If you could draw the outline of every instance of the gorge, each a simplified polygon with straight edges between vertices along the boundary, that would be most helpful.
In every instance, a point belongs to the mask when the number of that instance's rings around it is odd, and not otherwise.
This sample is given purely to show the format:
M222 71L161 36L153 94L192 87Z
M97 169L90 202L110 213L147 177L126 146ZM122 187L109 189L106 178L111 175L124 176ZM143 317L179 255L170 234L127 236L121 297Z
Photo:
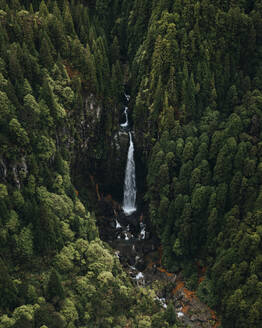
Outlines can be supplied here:
M125 171L123 204L122 208L114 209L114 216L107 215L103 218L99 227L101 238L107 242L116 250L115 254L122 264L126 271L137 286L145 286L156 293L155 300L163 309L167 309L168 305L173 306L180 325L185 325L189 327L209 328L218 327L219 322L214 312L199 300L193 292L189 291L185 288L180 275L170 273L161 267L161 247L158 239L153 231L147 231L146 223L143 220L143 213L136 211L135 203L136 197L136 183L134 153L134 147L128 119L128 107L125 105L124 110L125 122L120 124L120 128L129 136L129 143L127 155L127 161ZM154 284L160 284L158 288L153 287ZM129 97L125 96L129 102Z
M205 0L144 0L53 0L0 0L0 328L151 328L205 327L242 328L260 328L262 320L262 187L262 6L260 0L209 1Z

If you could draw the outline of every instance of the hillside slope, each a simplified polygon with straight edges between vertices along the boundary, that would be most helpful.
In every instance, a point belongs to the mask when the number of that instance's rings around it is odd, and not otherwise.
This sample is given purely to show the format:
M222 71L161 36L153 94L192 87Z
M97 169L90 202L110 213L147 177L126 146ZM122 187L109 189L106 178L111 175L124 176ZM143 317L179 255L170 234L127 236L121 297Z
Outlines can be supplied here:
M99 5L94 3L87 6L85 1L1 1L0 6L0 297L0 328L25 328L99 327L157 327L160 323L169 328L173 322L154 300L155 295L142 288L137 288L123 270L117 257L111 249L99 239L94 214L91 210L97 205L87 198L80 195L72 181L83 181L79 187L89 189L89 176L97 176L111 166L111 136L119 120L117 104L123 93L122 69L119 62L120 56L117 44L109 45L109 38L99 20ZM112 173L108 182L116 177Z
M173 327L177 326L172 306L165 312L154 300L155 295L142 288L136 289L124 272L117 258L109 247L99 239L93 210L97 210L97 203L91 189L94 182L120 200L124 164L116 158L116 137L119 125L125 84L131 95L129 107L132 112L130 119L134 134L139 192L144 198L139 200L145 219L150 220L162 243L163 254L162 263L170 272L182 272L188 288L196 290L198 296L221 315L223 328L260 328L262 320L262 206L261 199L262 163L261 120L262 110L262 1L234 0L230 1L184 0L139 1L101 0L13 1L0 0L0 292L0 328L27 327ZM199 272L206 273L199 280Z
M132 65L134 110L133 115L137 146L148 170L145 200L148 207L148 214L163 242L163 261L169 270L176 272L182 269L190 287L196 288L200 297L222 313L222 327L260 327L262 320L260 308L262 304L261 241L262 234L261 199L261 169L262 51L261 25L262 7L260 1L168 1L135 2L129 20L129 54ZM206 277L198 287L198 266L207 267ZM139 10L144 14L144 26L134 13ZM140 41L135 35L143 35Z

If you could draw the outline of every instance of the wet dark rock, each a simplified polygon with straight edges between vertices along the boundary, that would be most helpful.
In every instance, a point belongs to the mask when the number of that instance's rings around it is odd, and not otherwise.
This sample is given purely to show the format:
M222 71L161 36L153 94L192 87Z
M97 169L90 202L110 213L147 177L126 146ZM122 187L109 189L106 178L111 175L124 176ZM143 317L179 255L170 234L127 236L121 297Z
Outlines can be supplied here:
M98 211L97 216L110 217L112 218L114 215L114 211L112 205L106 199L102 198L98 203Z
M127 227L128 223L127 219L126 218L126 217L122 211L118 216L117 218L118 222L122 225L120 226Z
M132 266L134 266L136 263L136 261L134 257L129 257L127 260L129 265Z
M111 220L109 220L109 224L110 228L115 229L116 229L116 225L115 221Z
M144 245L143 246L143 252L145 255L151 253L149 252L155 251L155 245L151 242L150 241L148 242L145 241Z
M116 212L108 204L108 202L102 200L100 203L102 207L103 216L97 217L97 226L98 224L101 239L108 242L111 247L116 250L118 257L124 268L133 280L134 285L151 286L156 282L160 282L161 288L155 292L160 301L161 306L165 307L162 302L166 303L171 302L175 305L176 312L180 314L179 319L183 326L195 328L212 328L211 322L212 318L207 306L202 303L196 298L188 299L183 290L179 290L174 294L174 289L176 286L176 280L181 281L182 277L178 274L171 275L162 270L157 263L160 254L157 250L159 246L159 242L153 233L150 233L149 228L141 219L137 213L126 217L122 212L116 216ZM182 313L182 307L188 306L190 309L187 313ZM145 235L140 232L145 226ZM104 215L107 213L111 213L111 215Z
M135 265L138 271L142 271L141 272L145 270L146 268L146 264L144 260L145 259L139 259L139 261L137 261Z
M133 214L129 216L125 216L125 215L122 211L118 217L118 220L121 225L121 226L125 227L129 226L129 231L133 234L137 236L140 231L139 219L138 219L137 215Z

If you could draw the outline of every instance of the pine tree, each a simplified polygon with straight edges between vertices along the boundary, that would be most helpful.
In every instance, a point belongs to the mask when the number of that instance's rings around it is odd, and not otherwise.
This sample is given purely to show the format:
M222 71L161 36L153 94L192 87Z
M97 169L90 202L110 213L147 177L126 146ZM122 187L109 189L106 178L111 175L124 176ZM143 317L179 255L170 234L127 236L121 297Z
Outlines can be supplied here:
M152 110L150 115L153 122L156 122L158 118L162 108L163 92L163 88L162 83L160 75L159 77L156 90L155 92L153 105L152 106Z
M175 70L174 66L171 66L170 70L169 77L167 84L168 100L169 104L174 107L178 105L177 92L176 78L175 74Z
M51 52L50 46L50 42L47 41L47 36L44 36L42 40L41 39L40 56L40 61L44 67L48 68L50 69L53 65L54 63L53 58Z
M63 13L63 18L65 29L68 34L72 36L75 34L75 31L72 17L69 5L67 0L65 0L64 8Z
M17 44L13 44L10 50L9 55L8 61L9 73L10 78L12 82L13 83L19 81L20 83L23 78L23 71L19 61L17 48L18 46Z
M196 92L193 73L191 73L190 76L190 78L188 82L186 98L186 107L188 112L188 116L197 119L199 113L197 113L195 96Z
M49 13L48 10L47 6L46 5L44 0L42 0L40 4L39 9L40 16L45 17L47 17Z
M8 270L6 266L1 257L0 258L0 287L2 292L0 294L0 306L5 310L12 309L13 307L14 309L17 304L18 298L18 291L11 277L8 272Z
M64 289L61 282L61 278L57 271L54 268L51 272L48 282L47 287L46 293L47 297L48 300L51 301L55 298L62 299L65 297Z
M113 40L113 42L111 46L111 61L113 65L117 60L121 59L120 58L120 48L118 40L119 39L115 36Z

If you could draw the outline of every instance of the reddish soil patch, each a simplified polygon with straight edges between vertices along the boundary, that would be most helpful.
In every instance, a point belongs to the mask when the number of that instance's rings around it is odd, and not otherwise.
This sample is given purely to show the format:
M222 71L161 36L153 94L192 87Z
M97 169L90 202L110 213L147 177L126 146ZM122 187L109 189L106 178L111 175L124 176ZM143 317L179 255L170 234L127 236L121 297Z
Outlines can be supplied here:
M72 68L69 64L65 62L64 64L67 72L71 80L72 79L75 77L77 77L81 75L79 71L75 69Z
M184 288L184 282L182 281L178 281L177 285L176 286L173 290L173 294L176 294L180 289Z
M176 294L179 292L181 292L186 296L184 296L191 304L193 300L193 299L198 297L195 294L195 292L188 290L185 286L183 281L179 280L177 283L176 287L174 288L172 293L175 295ZM216 322L213 327L213 328L217 328L220 324L220 323L216 315L215 311L211 310L213 309L208 308L210 312L212 319ZM190 308L190 304L185 304L187 305L182 304L182 309L181 311L185 314L187 313Z
M185 304L182 303L182 307L181 311L185 314L189 311L193 300L198 298L197 297L195 293L196 292L191 291L186 288L184 283L182 280L178 280L176 286L172 291L173 295L178 294L176 293L181 292L185 295L183 296L189 301L184 303L187 303ZM159 259L156 263L150 262L148 266L148 267L152 268L153 265L156 264L158 265L157 270L164 273L169 277L175 276L173 275L175 274L169 272L161 266L162 252L162 246L160 246L158 250L159 255ZM198 262L197 267L199 279L198 282L200 283L205 279L206 267L201 266ZM215 312L212 309L208 308L210 312L212 318L215 322L213 328L217 328L220 324Z
M158 267L157 270L163 273L164 273L169 277L175 276L174 275L174 274L167 272L164 268L160 267Z

